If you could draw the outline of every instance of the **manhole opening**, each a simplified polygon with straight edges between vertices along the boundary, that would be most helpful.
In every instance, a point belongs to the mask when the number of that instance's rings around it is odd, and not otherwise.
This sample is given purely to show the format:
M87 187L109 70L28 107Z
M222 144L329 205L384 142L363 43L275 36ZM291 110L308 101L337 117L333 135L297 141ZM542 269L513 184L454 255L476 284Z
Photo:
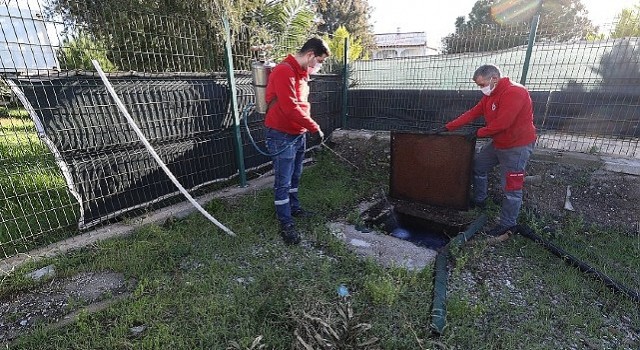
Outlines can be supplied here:
M453 212L448 216L445 210L426 207L419 204L408 202L391 202L385 199L364 212L361 216L362 221L365 227L381 230L394 237L412 242L417 245L436 250L446 245L450 239L464 230L468 223L460 223Z

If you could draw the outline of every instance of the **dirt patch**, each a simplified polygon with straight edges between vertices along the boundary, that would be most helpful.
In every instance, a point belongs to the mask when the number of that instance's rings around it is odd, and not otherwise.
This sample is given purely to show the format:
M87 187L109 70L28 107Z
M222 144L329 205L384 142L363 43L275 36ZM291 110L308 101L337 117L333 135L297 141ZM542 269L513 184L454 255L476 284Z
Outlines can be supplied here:
M558 221L568 218L581 218L585 224L619 229L630 234L640 234L640 210L636 202L640 195L640 177L607 171L594 167L582 165L560 164L534 158L527 169L532 180L525 187L525 208L540 216L546 216ZM8 342L40 325L47 324L60 324L82 308L103 305L131 291L136 282L125 280L122 274L110 272L83 273L64 279L54 279L31 292L12 295L0 299L0 344ZM347 240L352 243L356 252L369 251L371 256L377 256L384 265L393 265L419 269L431 262L436 252L388 236L352 231L343 224L335 228L344 233ZM330 144L331 148L353 166L364 172L368 169L376 169L388 174L390 161L389 140L388 133L379 133L367 138L345 138ZM464 225L473 219L460 212L437 209L428 211L434 221L454 223ZM495 171L489 184L492 198L500 198L498 175ZM427 215L425 206L417 206L404 209L415 213L423 212L419 216ZM569 199L574 210L565 209L567 187L571 192ZM494 275L506 280L503 285L511 285L515 275L503 276ZM183 269L197 268L197 262L184 262ZM370 198L372 204L384 199L382 193L376 198ZM482 270L491 271L491 267L488 263ZM549 229L553 229L553 220L551 220Z
M640 208L637 204L637 200L640 196L640 177L586 167L538 161L534 159L530 163L528 174L540 176L541 182L525 186L525 206L540 214L547 215L557 220L567 217L581 217L585 223L607 228L615 228L632 234L639 232L640 214ZM573 210L564 209L567 196L567 188L570 192L569 201Z
M131 283L127 282L122 274L111 272L102 272L98 273L81 273L69 278L55 279L28 293L23 293L7 296L0 300L0 344L10 341L31 330L38 325L49 324L60 322L68 318L81 308L91 308L91 306L127 293L131 290Z

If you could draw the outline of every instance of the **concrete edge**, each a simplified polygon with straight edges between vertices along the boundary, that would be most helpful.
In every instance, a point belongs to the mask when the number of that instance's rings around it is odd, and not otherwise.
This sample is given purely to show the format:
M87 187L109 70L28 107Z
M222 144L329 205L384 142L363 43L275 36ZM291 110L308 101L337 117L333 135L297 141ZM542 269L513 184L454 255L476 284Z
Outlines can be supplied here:
M98 228L82 234L24 253L20 253L8 258L0 260L0 276L8 276L18 267L28 262L37 261L44 258L53 257L74 250L82 248L108 238L127 236L144 225L164 223L168 218L184 218L197 210L188 202L184 201L129 220ZM272 185L273 181L273 175L262 177L249 181L247 187L229 187L195 198L199 204L203 205L217 198L227 198L244 195L262 190Z

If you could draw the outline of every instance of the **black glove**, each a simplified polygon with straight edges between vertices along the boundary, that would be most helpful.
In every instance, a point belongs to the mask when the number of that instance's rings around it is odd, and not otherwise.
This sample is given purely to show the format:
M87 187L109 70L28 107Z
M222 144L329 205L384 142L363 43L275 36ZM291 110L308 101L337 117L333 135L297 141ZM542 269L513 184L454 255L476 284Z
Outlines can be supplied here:
M450 131L444 126L438 128L432 129L432 132L436 134L439 134Z
M473 130L465 134L465 138L468 142L472 142L476 140L477 136L477 131L475 130Z

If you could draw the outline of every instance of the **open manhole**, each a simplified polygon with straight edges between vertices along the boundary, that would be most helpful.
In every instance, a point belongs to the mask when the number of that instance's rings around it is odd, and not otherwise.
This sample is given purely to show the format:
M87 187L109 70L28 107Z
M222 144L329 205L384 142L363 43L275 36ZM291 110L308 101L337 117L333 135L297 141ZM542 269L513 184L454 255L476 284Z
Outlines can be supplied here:
M470 212L459 212L451 209L434 207L418 203L391 199L384 199L371 207L360 216L365 227L381 230L394 237L412 242L417 245L436 250L446 245L450 239L466 229L473 220Z
M452 133L440 134L391 131L391 164L389 196L363 213L362 218L365 226L380 229L395 237L413 242L418 245L436 250L446 245L450 239L466 229L473 220L467 212L470 194L472 160L475 149L475 139Z

